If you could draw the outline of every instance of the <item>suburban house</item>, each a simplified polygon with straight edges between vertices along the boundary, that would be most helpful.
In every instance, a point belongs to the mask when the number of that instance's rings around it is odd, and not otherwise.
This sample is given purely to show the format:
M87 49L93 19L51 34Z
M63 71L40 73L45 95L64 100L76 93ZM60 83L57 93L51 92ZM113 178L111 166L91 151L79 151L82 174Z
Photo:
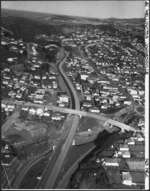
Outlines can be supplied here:
M132 185L132 178L130 172L122 172L122 184L128 185Z
M105 166L112 166L119 167L119 163L117 159L115 158L105 158L103 159L102 159L104 167Z

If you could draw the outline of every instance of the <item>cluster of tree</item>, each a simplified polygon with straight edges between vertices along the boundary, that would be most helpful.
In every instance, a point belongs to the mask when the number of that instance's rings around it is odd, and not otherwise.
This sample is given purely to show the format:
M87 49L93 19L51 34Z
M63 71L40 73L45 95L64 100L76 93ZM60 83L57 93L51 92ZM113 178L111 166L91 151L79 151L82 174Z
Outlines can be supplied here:
M57 26L50 25L39 22L26 18L20 17L16 17L10 16L8 17L3 17L2 22L2 26L3 26L9 30L13 31L15 40L16 39L23 39L23 41L28 42L36 42L36 39L34 37L38 34L45 34L49 36L51 33L56 34L61 34L61 29Z

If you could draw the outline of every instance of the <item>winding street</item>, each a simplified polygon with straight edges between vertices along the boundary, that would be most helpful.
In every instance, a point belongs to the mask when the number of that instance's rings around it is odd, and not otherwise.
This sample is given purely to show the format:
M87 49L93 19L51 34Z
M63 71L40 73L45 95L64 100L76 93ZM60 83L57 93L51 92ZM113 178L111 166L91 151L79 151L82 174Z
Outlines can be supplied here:
M62 138L60 143L56 149L55 151L55 155L52 158L52 159L47 166L45 171L43 175L41 180L38 185L37 188L38 189L42 188L47 189L53 188L53 186L61 168L65 158L72 143L74 135L78 126L79 121L80 117L77 115L72 115L72 124L68 132L67 133L67 137L65 132L65 138ZM63 65L65 62L68 55L68 53L67 52L65 57L59 65L58 68L59 73L62 77L64 81L65 84L66 82L66 86L67 86L71 96L74 109L79 110L80 110L80 102L77 94L75 89L74 89L73 85L69 79L66 75L63 69Z

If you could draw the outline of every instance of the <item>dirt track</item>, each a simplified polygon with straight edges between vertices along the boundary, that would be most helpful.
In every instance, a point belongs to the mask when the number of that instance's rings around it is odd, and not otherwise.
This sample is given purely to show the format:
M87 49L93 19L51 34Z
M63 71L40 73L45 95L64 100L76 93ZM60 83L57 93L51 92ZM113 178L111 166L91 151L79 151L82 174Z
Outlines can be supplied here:
M20 109L16 108L11 116L9 117L8 118L6 122L6 123L3 124L2 129L2 137L6 137L4 135L7 130L15 123L17 118L18 118L20 113Z

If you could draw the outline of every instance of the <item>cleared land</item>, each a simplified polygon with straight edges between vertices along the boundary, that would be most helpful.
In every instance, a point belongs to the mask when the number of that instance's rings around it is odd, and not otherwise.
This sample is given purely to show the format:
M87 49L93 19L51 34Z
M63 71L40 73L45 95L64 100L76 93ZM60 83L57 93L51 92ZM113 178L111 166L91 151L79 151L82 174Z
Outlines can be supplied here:
M44 124L31 121L15 120L8 124L8 122L6 122L7 126L7 131L5 131L4 135L10 140L13 142L19 142L26 141L34 137L40 136L46 133L47 131L47 126Z
M85 117L87 118L83 117L81 120L79 127L79 132L88 131L86 130L90 129L95 131L97 129L102 128L105 129L101 126L105 123L102 121L91 118Z

